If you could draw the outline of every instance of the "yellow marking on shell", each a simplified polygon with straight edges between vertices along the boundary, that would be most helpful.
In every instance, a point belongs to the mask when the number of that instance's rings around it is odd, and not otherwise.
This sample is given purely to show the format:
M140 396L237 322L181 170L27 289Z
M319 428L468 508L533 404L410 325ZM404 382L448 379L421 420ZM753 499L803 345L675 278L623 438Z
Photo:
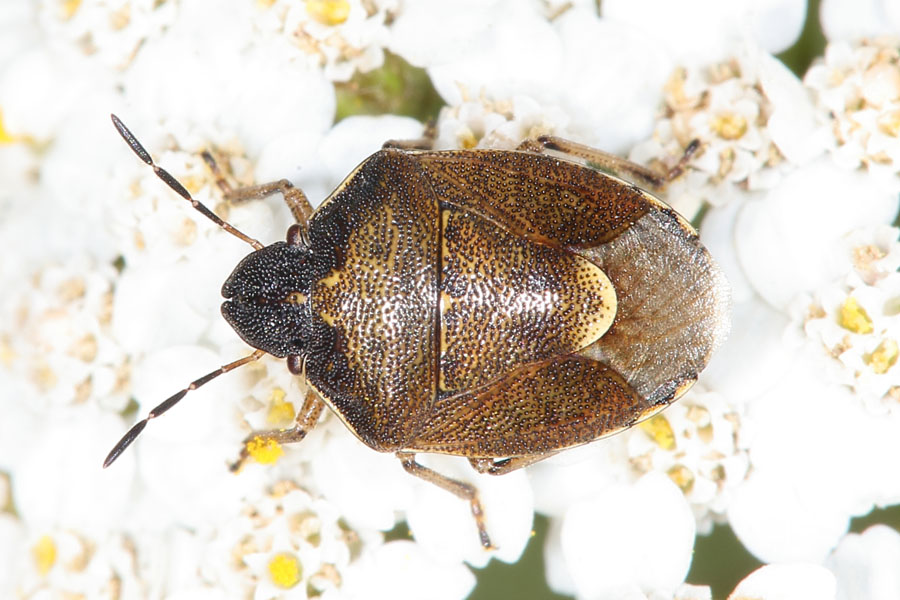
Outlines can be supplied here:
M305 303L307 299L307 295L301 292L297 291L292 291L287 295L286 300L287 303L295 305L300 305Z
M638 427L646 433L658 446L664 450L673 450L676 446L676 440L674 432L668 420L662 415L657 415L640 423Z
M249 455L260 464L274 464L284 453L280 444L273 439L256 436L246 443L246 449Z
M873 324L871 319L863 307L858 302L855 298L850 297L840 306L839 324L844 328L854 333L861 334L867 334L873 332Z
M373 289L359 288L353 296L342 294L336 298L331 289L336 287L340 288L348 277L356 279L364 279L370 274L373 281L383 281L394 269L396 263L395 258L400 251L398 244L402 233L395 225L393 208L386 202L382 209L385 222L392 223L389 235L385 236L376 222L367 223L359 228L353 237L362 240L388 238L389 246L384 252L385 258L380 264L369 261L361 261L354 263L352 272L341 268L332 270L324 277L318 281L319 291L316 297L322 307L318 314L329 326L333 326L347 310L352 310L351 303L385 300L382 296L383 289ZM390 201L396 202L396 192Z
M302 578L302 567L298 558L293 553L279 553L272 557L268 564L269 574L274 584L283 589L290 589L300 582Z

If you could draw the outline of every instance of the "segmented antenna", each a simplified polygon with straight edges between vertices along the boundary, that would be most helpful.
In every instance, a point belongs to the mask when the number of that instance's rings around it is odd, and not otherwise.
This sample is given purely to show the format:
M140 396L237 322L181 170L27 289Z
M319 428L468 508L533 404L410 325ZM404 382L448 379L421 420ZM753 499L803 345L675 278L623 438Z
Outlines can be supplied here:
M261 350L256 350L251 354L221 367L194 381L185 388L164 401L149 412L147 417L137 423L125 434L108 455L104 461L103 465L104 469L114 462L119 456L140 434L150 420L161 415L178 403L189 392L195 390L218 376L250 362L256 361L266 353Z
M152 167L157 176L176 192L190 203L197 210L220 227L258 250L263 248L263 244L238 230L220 218L203 204L193 198L183 185L176 180L172 175L154 163L151 156L119 118L111 113L112 122L121 136L139 158L148 165Z

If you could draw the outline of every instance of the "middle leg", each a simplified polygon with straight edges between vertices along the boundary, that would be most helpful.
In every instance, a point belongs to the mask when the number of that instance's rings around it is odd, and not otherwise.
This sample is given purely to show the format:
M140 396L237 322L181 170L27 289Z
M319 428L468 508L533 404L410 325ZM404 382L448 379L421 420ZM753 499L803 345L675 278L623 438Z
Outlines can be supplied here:
M486 529L484 513L476 488L470 484L450 478L420 464L415 459L415 453L401 452L395 453L406 471L445 490L470 503L471 510L476 522L481 544L487 550L493 549Z

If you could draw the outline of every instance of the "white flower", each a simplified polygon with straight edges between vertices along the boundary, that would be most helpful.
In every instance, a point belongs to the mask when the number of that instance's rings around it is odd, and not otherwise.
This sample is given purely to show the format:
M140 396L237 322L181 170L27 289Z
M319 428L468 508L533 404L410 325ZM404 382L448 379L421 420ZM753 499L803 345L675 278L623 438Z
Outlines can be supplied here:
M112 67L124 68L132 58L144 41L157 34L175 20L176 3L151 0L67 0L63 2L52 0L44 0L39 3L38 20L49 37L53 38L55 44L65 44L84 55Z
M35 527L27 538L20 540L19 553L7 566L14 565L17 581L17 595L24 592L30 598L61 597L86 597L110 600L126 597L143 597L148 593L148 584L141 579L141 566L137 559L133 540L121 534L97 535L70 528L62 529L52 528L48 530Z
M394 541L383 545L373 552L363 556L358 567L348 574L347 595L351 598L363 598L375 600L417 600L421 598L430 598L436 600L455 600L465 598L474 586L474 574L463 565L456 563L445 563L429 554L416 544L406 541Z
M645 37L662 42L667 53L672 55L679 64L707 64L719 62L734 54L745 39L754 39L768 52L775 54L791 46L802 28L806 10L806 3L798 0L769 0L762 2L747 0L725 4L712 0L692 0L688 2L671 3L664 0L613 0L602 3L603 16L641 30Z
M900 369L894 368L897 362L900 325L896 312L900 307L900 274L897 270L900 245L897 228L881 226L857 231L848 239L845 262L848 266L846 276L816 291L814 298L805 296L798 299L794 313L808 337L821 344L823 368L837 383L851 386L870 409L880 412L896 405L900 391Z
M322 68L327 78L333 81L347 81L356 71L365 72L380 67L384 59L384 47L388 39L388 24L399 11L399 2L392 0L365 1L357 0L306 0L302 2L291 2L284 0L266 0L258 3L258 12L254 19L264 35L281 35L308 57L309 64Z
M0 326L0 363L7 372L30 388L27 396L14 399L34 407L39 404L46 408L82 403L91 398L99 398L103 405L114 410L121 410L127 400L126 390L129 373L127 358L110 333L114 270L111 266L99 265L84 256L77 256L62 264L46 266L11 285L3 301L4 326Z
M900 55L897 48L900 41L895 37L870 40L853 43L841 41L831 43L826 50L825 58L810 68L804 79L807 86L816 92L822 120L829 123L836 140L835 157L840 164L853 168L863 165L873 170L896 174L900 169Z
M382 544L381 535L374 531L362 532L354 531L341 522L341 515L330 502L312 497L292 481L284 480L275 483L263 496L245 504L238 517L226 520L215 531L203 559L202 572L218 585L224 585L233 594L239 591L244 595L262 600L269 598L304 598L321 595L339 595L349 571L353 569L360 556L370 554Z
M828 40L847 40L854 41L864 37L872 37L882 35L895 35L900 27L900 7L892 0L823 0L820 6L820 22Z
M891 187L860 171L847 171L837 168L829 157L824 157L788 174L779 186L768 191L760 201L745 204L738 213L734 234L734 244L741 268L754 290L774 307L785 310L797 295L831 281L841 274L840 266L846 262L838 259L842 237L853 229L876 223L889 223L897 212L897 194Z
M737 487L728 510L729 522L742 543L757 557L767 562L822 561L846 532L851 517L867 513L874 507L892 504L900 501L900 479L892 475L900 470L900 442L896 434L900 419L897 412L875 415L863 406L848 389L829 382L822 375L819 363L806 350L796 354L785 376L768 391L747 406L744 431L749 447L752 470L747 480Z
M761 567L749 575L736 586L729 599L754 598L761 600L789 600L800 597L810 600L834 600L836 596L836 583L833 575L823 567L812 564L776 564Z
M749 462L741 430L741 413L718 394L694 388L688 394L663 412L639 424L637 428L627 433L629 454L632 465L640 472L654 471L666 474L682 490L694 513L699 533L708 534L714 523L723 521L734 489L743 481L748 472Z
M666 112L658 122L652 138L634 148L630 158L639 163L663 160L670 163L680 158L689 142L697 138L703 146L700 155L692 159L686 175L671 185L666 196L671 205L690 218L705 204L720 206L743 195L744 190L771 189L793 165L805 163L825 149L825 132L815 121L813 107L799 81L776 59L747 45L737 58L717 65L675 70L666 86Z
M632 484L623 483L609 486L591 498L571 504L560 524L551 530L545 550L547 557L562 557L547 561L548 581L557 592L574 594L584 598L607 597L641 597L635 594L651 594L670 595L683 581L690 566L695 530L694 518L680 489L665 475L653 471Z
M837 600L849 600L855 598L865 598L869 600L888 600L900 597L900 572L896 569L900 561L900 535L896 530L884 525L874 525L865 530L862 534L848 534L841 542L825 562L825 566L833 572L837 580Z

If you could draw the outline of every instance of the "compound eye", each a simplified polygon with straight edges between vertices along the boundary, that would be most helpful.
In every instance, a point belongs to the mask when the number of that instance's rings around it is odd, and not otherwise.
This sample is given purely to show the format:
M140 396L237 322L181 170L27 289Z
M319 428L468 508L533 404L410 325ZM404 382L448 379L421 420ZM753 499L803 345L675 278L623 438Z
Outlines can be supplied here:
M295 375L303 375L303 361L300 355L293 354L287 356L287 366L290 372Z
M293 224L287 230L286 238L287 244L295 246L306 245L306 230L300 224Z

